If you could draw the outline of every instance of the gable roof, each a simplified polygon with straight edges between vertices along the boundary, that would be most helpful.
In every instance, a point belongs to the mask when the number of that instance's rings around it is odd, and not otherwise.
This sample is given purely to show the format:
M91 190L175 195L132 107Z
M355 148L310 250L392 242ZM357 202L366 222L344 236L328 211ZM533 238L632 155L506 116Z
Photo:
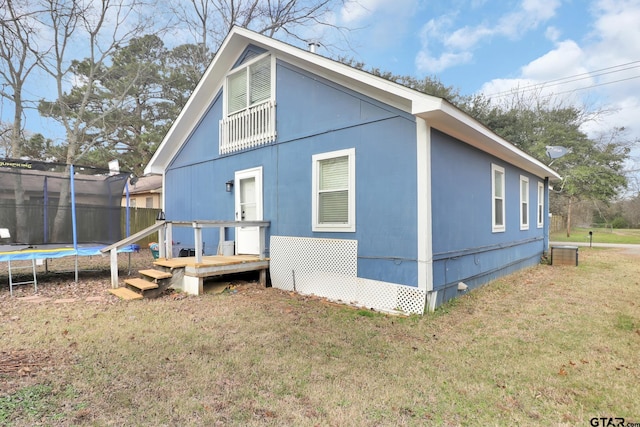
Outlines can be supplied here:
M560 179L559 175L549 167L520 150L444 99L422 93L366 72L240 27L233 27L223 42L220 48L184 107L165 136L159 147L145 169L145 174L162 174L207 111L222 87L227 74L247 47L253 45L269 51L279 59L359 92L426 120L430 126L539 177L548 177L553 180Z

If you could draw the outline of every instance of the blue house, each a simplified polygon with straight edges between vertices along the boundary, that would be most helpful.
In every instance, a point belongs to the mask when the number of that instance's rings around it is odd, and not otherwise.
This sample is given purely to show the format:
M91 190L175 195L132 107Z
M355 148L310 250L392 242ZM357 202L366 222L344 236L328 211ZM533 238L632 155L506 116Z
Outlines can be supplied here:
M172 220L268 220L267 238L272 286L380 309L422 313L490 280L538 263L548 246L548 181L561 178L557 173L503 139L443 99L426 95L294 46L236 27L230 33L144 172L163 175L165 217ZM234 241L235 254L258 254L258 229L238 226L224 240ZM204 235L206 253L214 254L221 243L216 231ZM189 231L183 236L174 236L174 240L188 241Z

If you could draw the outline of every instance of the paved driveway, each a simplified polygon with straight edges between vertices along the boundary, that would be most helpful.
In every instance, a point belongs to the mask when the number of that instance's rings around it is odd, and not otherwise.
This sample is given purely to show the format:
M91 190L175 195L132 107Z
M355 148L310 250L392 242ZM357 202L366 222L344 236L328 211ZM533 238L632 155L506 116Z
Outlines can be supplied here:
M640 255L640 244L625 244L603 243L595 243L595 242L591 244L594 247L598 247L619 248L624 250L622 252L636 255ZM550 242L550 246L569 246L590 247L590 242Z

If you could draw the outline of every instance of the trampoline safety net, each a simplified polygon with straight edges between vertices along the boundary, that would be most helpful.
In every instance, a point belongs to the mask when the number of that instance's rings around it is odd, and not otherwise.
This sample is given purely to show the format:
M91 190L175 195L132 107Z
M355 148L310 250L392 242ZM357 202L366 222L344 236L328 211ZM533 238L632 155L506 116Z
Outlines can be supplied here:
M11 236L8 243L33 245L44 244L67 244L74 241L74 216L77 243L92 243L111 244L122 239L123 233L121 222L121 203L123 191L130 173L112 173L108 170L89 167L42 162L10 159L0 159L0 228L9 228ZM72 200L75 200L75 216L72 208Z

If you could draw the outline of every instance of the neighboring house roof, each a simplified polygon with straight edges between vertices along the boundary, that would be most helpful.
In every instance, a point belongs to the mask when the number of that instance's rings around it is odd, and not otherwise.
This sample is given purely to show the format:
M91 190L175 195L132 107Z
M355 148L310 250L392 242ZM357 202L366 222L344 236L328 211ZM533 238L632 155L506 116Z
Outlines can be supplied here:
M138 178L134 185L129 184L129 194L134 195L134 194L151 193L158 193L162 191L162 176L156 175L151 175L149 176L145 176Z
M553 180L560 179L559 175L550 168L497 135L479 122L460 110L444 99L422 93L393 82L277 40L240 27L234 27L227 36L183 109L173 124L145 169L145 174L162 174L207 111L224 84L225 78L247 46L253 45L269 51L281 60L388 104L426 120L430 126L452 136L496 157L515 165L539 177L548 177Z

